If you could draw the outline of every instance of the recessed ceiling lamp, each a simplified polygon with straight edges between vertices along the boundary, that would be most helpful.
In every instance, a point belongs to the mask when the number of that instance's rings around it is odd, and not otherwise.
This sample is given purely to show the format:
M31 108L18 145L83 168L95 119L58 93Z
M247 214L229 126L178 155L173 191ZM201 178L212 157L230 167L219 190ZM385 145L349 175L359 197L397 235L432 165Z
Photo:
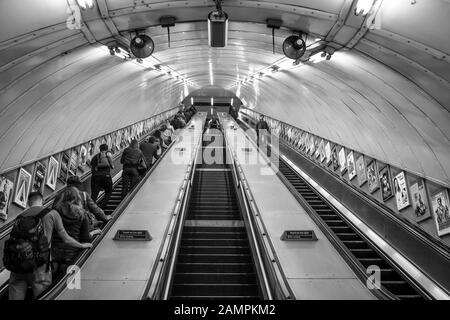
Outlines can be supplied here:
M375 1L376 0L358 0L358 1L355 7L354 12L356 16L362 14L362 16L366 16L368 14L372 7Z
M94 5L94 0L77 0L77 3L78 5L82 10L93 9Z

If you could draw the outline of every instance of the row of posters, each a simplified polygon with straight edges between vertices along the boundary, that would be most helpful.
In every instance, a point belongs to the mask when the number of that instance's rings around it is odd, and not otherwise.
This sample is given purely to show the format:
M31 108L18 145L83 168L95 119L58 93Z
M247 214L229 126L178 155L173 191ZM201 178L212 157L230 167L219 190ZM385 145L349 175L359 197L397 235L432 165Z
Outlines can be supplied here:
M379 168L376 160L372 159L367 162L363 154L355 158L354 152L336 144L273 119L264 116L272 132L277 134L298 149L321 163L331 167L334 172L338 170L342 176L347 172L349 180L357 179L357 184L361 187L367 183L367 188L371 194L380 189L382 200L385 202L394 197L397 209L400 211L412 205L414 221L419 222L431 217L433 212L439 236L450 233L449 197L447 189L442 189L431 195L431 207L429 204L424 180L419 178L408 185L405 172L401 171L392 176L390 168L387 164ZM254 119L259 119L260 115L250 109L241 110Z
M47 166L43 160L35 162L33 174L22 168L19 169L18 175L15 183L3 176L0 176L0 221L6 221L8 216L9 203L12 202L22 208L26 208L28 196L31 191L39 191L44 194L44 185L55 191L57 186L58 179L65 184L70 175L83 174L90 169L90 162L93 156L99 152L99 146L103 143L108 144L110 151L114 154L122 150L128 146L132 139L139 139L148 134L165 120L173 116L177 113L178 109L173 109L125 128L72 149L62 152L60 158L57 155L49 157Z

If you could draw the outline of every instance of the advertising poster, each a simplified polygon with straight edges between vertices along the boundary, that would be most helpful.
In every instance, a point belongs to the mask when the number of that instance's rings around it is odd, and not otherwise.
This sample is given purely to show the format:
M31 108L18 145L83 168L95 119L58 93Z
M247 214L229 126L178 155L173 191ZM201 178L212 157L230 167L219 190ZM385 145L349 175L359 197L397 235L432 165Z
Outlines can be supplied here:
M365 183L367 182L366 168L365 165L364 156L362 155L358 157L358 158L356 161L356 173L358 178L358 182L359 186L361 186Z
M336 171L339 167L339 163L337 151L337 146L335 145L332 150L331 156L333 165L333 170Z
M122 131L120 130L116 132L115 141L114 139L115 143L115 147L117 152L121 150L122 133Z
M419 179L419 180L412 184L410 187L412 203L414 213L414 217L417 222L424 220L430 217L431 215L429 208L426 192L424 181L423 179Z
M309 153L310 144L309 135L310 134L306 133L305 138L305 144L304 149L305 153Z
M379 188L378 175L376 160L372 160L367 166L367 178L368 182L369 192L372 193Z
M446 189L443 189L431 196L432 206L438 234L440 236L450 233L450 223L449 202L449 198L448 193Z
M32 178L31 174L26 171L22 168L20 168L19 173L17 180L16 188L14 198L14 202L21 207L25 209L27 205L28 196L30 191L31 182L31 178Z
M309 152L310 155L313 155L315 150L315 143L314 138L311 134L310 136Z
M326 164L329 165L331 161L331 147L330 142L327 142L325 146L325 152L326 160Z
M72 175L76 175L78 162L79 156L79 152L77 147L72 149L71 154L69 166L69 176Z
M56 188L58 173L59 163L52 155L49 160L49 164L48 168L46 181L46 185L54 191Z
M36 162L36 163L33 176L32 191L38 191L42 193L43 193L43 189L45 181L46 171L46 166L39 162L40 161Z
M347 169L346 162L345 149L346 148L342 147L339 152L339 160L340 170L341 174L345 173L345 172Z
M87 165L87 145L83 145L80 147L79 164L79 168L82 168Z
M106 144L108 145L108 149L111 150L112 148L112 134L111 134L107 136L106 139Z
M87 153L86 162L89 167L91 162L91 161L94 155L95 155L94 151L95 149L95 145L94 141L90 141L87 145Z
M401 210L410 205L410 202L407 188L406 179L405 173L403 171L394 176L393 181L393 186L396 199L397 209Z
M315 142L315 153L314 155L316 159L319 158L320 154L320 144L319 137L316 137Z
M68 176L70 159L70 151L64 151L62 154L60 170L59 175L59 179L65 184Z
M319 145L320 155L320 162L323 162L324 161L326 157L325 152L324 140L322 139Z
M349 180L352 180L356 175L356 168L355 164L353 151L349 151L351 152L347 155L347 166L348 170Z
M393 196L393 191L391 183L390 171L388 166L386 166L380 170L379 173L380 186L381 190L382 196L383 201L386 201Z
M5 221L7 220L9 205L11 197L12 199L12 194L14 186L14 183L2 176L0 176L0 220Z

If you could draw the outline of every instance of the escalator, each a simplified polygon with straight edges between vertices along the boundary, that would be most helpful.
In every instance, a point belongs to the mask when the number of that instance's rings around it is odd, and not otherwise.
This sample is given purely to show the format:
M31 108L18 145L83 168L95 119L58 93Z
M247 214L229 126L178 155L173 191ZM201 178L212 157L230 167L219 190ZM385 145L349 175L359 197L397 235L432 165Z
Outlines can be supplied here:
M288 165L280 158L279 161L279 168L280 172L297 192L315 212L320 220L327 226L328 231L333 233L339 240L350 252L353 259L365 269L373 265L378 266L381 272L380 277L382 287L389 292L392 297L396 299L423 299L422 295L402 276L390 262L383 258L381 254L356 231L346 220L342 218L341 214L331 206L300 176Z
M170 299L260 299L261 295L249 241L240 208L230 165L214 163L208 164L203 163L196 166L186 219L184 223L181 244L177 257L174 277L171 290ZM209 148L213 148L212 154L223 152L221 159L225 159L225 149L222 144L218 147L211 147L209 141L203 140L202 152ZM214 139L225 139L222 134L215 134ZM216 144L218 143L214 140L210 142Z

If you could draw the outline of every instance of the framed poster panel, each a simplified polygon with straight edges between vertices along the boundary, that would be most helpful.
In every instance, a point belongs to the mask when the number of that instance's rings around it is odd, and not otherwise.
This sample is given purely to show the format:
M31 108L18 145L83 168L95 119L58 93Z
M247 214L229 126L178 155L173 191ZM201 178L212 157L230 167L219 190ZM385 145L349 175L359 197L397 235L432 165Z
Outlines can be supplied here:
M346 148L342 147L339 152L339 160L340 170L341 174L344 174L347 169L346 162L345 149Z
M26 171L22 168L20 168L19 173L17 179L16 187L14 197L14 203L15 203L24 209L26 208L27 204L28 196L30 191L31 183L31 178L32 178L31 174Z
M366 169L364 157L363 155L360 155L356 161L356 172L358 180L358 185L361 186L365 183L367 182L367 178Z
M431 215L429 207L428 200L426 192L424 180L419 178L417 181L413 183L410 187L412 204L413 208L414 216L415 221L419 222L424 220L430 217Z
M93 140L87 144L87 153L86 162L89 167L91 165L91 161L95 154L95 141Z
M78 167L81 168L85 167L87 164L88 154L88 150L86 149L90 146L85 144L86 145L82 145L80 148L79 156Z
M69 176L72 175L76 175L77 170L78 166L79 154L79 149L80 148L76 147L71 150L71 153L69 165Z
M115 136L114 143L116 151L117 152L121 150L122 133L122 131L120 130L118 131L117 131Z
M52 155L49 160L48 171L47 169L46 185L54 191L56 188L58 173L59 163L56 158L55 159Z
M8 212L10 201L12 197L14 185L14 183L3 176L0 176L0 220L5 221L7 220Z
M60 169L59 174L59 179L64 183L66 183L69 171L70 156L70 152L71 151L67 150L62 153Z
M370 193L372 193L378 189L379 187L378 171L377 168L376 160L372 160L367 166L367 174L368 188Z
M315 145L314 140L315 138L311 135L310 134L310 139L309 154L312 155L314 154L315 148L314 150Z
M431 200L432 206L438 234L440 236L450 233L450 223L449 202L449 198L447 189L442 189L432 195Z
M348 170L349 180L352 180L356 175L356 168L355 164L353 151L350 151L348 155L347 156L347 166Z
M316 137L315 142L315 148L314 146L315 151L314 155L316 159L319 158L320 154L320 141L319 137Z
M327 142L325 146L325 152L326 160L326 164L329 165L332 159L331 158L331 147L330 142Z
M32 187L32 191L38 191L42 193L43 195L43 186L44 188L46 174L47 168L44 164L39 161L37 161L35 165L33 177Z
M380 185L382 196L383 201L386 201L393 196L393 189L391 183L391 177L389 167L387 165L379 171L379 177Z
M320 162L323 162L325 160L326 156L325 151L324 140L322 139L319 145L320 153Z
M331 154L332 162L333 166L333 170L336 171L339 167L339 163L337 151L337 147L338 146L334 145Z
M395 195L397 208L399 211L409 206L410 202L408 192L405 173L402 171L393 177L393 183L394 193Z
M106 139L106 143L108 146L109 150L113 149L112 148L112 134L111 134L107 136Z

